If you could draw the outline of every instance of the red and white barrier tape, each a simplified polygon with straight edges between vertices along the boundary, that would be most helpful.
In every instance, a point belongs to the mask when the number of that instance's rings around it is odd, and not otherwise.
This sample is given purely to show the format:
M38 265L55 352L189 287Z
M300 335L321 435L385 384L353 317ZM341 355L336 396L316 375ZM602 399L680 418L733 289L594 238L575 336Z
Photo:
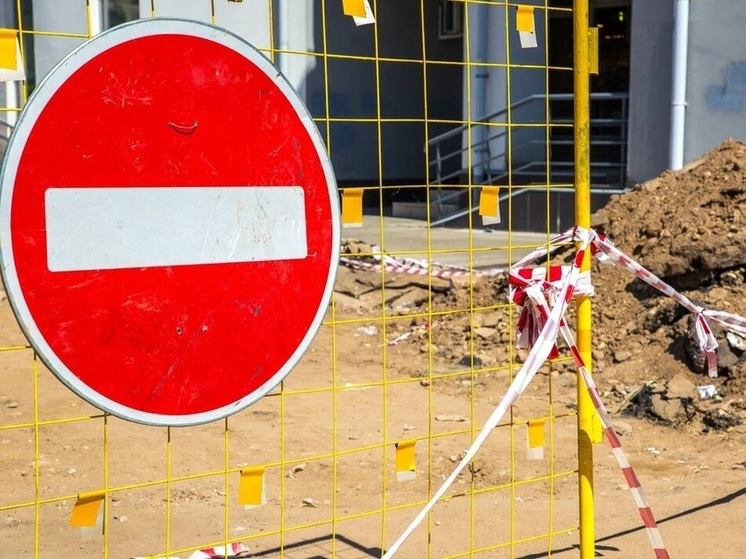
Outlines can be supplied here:
M711 377L717 377L717 370L716 353L718 344L708 323L708 319L718 324L727 330L746 336L746 318L733 314L721 311L705 309L696 305L684 295L678 292L665 282L644 268L638 263L617 249L612 242L602 235L594 233L593 247L609 259L634 274L639 278L668 296L681 305L696 316L695 327L700 350L707 356L708 372Z
M695 305L692 301L634 260L617 249L611 241L603 235L588 230L592 254L601 262L619 265L675 301L695 315L695 331L701 352L706 355L709 376L717 377L717 364L716 360L717 342L708 321L713 321L727 330L746 336L746 318L726 312L708 309ZM516 264L510 271L511 293L511 301L521 305L522 295L515 295L515 287L526 287L532 283L538 283L542 274L546 277L546 270L538 267L532 272L531 281L526 281L528 272L523 271L526 265L550 253L564 243L570 241L581 228L574 228L552 239L548 247L539 247ZM575 292L593 295L593 288L588 277L586 285L579 283ZM523 334L518 343L525 343L534 338L536 334L524 331L530 325L522 325L524 329L518 332ZM550 267L550 284L553 280L552 272ZM537 321L533 321L530 326L536 327Z
M238 559L250 556L250 550L244 543L230 543L227 547L219 546L212 548L207 548L195 551L188 559ZM177 556L157 556L157 559L179 559ZM135 557L131 559L147 559L144 557Z
M188 559L230 559L244 557L248 556L249 548L242 543L232 543L227 545L229 547L220 546L213 548L208 548L196 551Z
M465 277L471 275L489 277L495 276L505 272L505 269L473 270L463 270L456 267L452 268L448 267L434 267L426 268L408 265L398 262L390 262L384 265L361 261L344 257L341 257L339 262L353 269L365 269L373 271L380 271L382 267L386 272L410 275L429 275L446 279L456 277ZM433 266L443 266L437 264Z
M533 303L532 298L528 296L529 292L537 290L546 293L553 304L561 289L562 283L572 268L568 266L551 266L548 270L544 267L533 268L523 267L511 269L509 276L510 289L509 300L522 308L516 327L518 334L516 346L520 348L531 348L534 344L545 323L548 313L544 313ZM578 282L575 289L575 293L591 296L594 294L589 272L580 272L578 276ZM549 358L555 358L559 352L555 346Z
M341 257L340 262L348 267L355 269L361 269L380 272L383 267L384 272L395 273L399 273L407 275L429 275L446 279L454 277L463 277L471 275L471 272L459 270L441 269L430 269L412 266L408 266L401 263L391 263L383 265ZM496 271L493 273L477 273L477 275L496 275L501 271Z
M372 245L372 256L378 263L373 263L346 257L340 257L340 263L354 269L364 269L374 271L379 271L383 268L386 272L410 275L428 275L445 279L457 277L475 276L490 277L505 273L506 270L497 268L485 270L470 269L466 267L443 264L409 258L397 259L389 255L384 255L377 246Z
M626 481L638 509L639 514L647 533L655 555L656 559L671 559L665 547L653 513L648 503L638 479L622 448L619 438L607 411L600 398L598 389L581 359L578 365L578 369L585 382L590 397L598 413L604 428L604 433ZM576 346L573 355L579 357ZM564 328L571 334L571 330L564 324Z
M604 433L621 470L632 495L654 551L656 559L670 559L651 509L644 494L640 483L622 448L620 441L611 419L602 401L597 387L584 362L571 330L563 318L560 324L560 331L572 355L577 368L586 385L586 389L604 427ZM550 308L544 293L531 291L532 302L547 315Z
M559 331L560 322L572 296L579 272L579 267L589 243L589 238L587 234L581 240L582 244L574 263L567 276L557 297L557 302L552 309L536 342L504 396L476 437L474 441L452 473L401 535L386 552L382 559L391 559L406 540L410 536L473 458L481 446L508 410L523 392L552 351Z
M524 325L524 330L530 329L527 341L531 348L528 356L503 398L490 416L461 461L423 509L384 555L382 559L391 559L473 458L486 439L512 405L524 391L540 367L556 349L557 334L561 333L569 347L576 365L604 427L604 432L632 494L657 559L670 559L658 528L639 481L624 452L610 417L602 402L596 385L586 366L564 317L569 302L576 290L580 276L580 267L589 248L600 261L612 262L623 267L680 304L696 316L695 325L701 351L707 355L709 376L717 376L716 354L717 342L708 323L709 319L738 334L746 335L746 317L700 307L620 251L605 237L591 230L574 228L551 240L548 247L540 247L520 261L510 272L511 300L529 309L533 326ZM580 241L581 245L570 268L552 271L550 266L548 282L546 272L523 271L526 265L550 253L562 242ZM592 287L588 281L583 294L592 295Z

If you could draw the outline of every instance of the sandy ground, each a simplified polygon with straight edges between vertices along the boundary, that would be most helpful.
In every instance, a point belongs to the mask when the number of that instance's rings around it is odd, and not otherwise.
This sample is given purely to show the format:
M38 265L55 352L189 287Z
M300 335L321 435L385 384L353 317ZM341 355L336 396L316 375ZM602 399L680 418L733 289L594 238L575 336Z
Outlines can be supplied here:
M345 237L354 238L380 247L386 253L397 257L428 258L438 263L455 266L467 266L479 269L488 268L505 268L529 252L537 246L547 242L548 236L544 233L508 232L504 223L493 228L475 229L435 227L431 229L425 221L386 216L382 218L376 215L365 215L362 227L345 229Z
M168 430L137 425L102 415L63 386L41 364L35 372L31 349L0 351L0 548L8 557L130 557L163 554L185 558L195 549L231 541L244 542L251 557L324 558L379 558L450 472L505 392L523 357L511 347L516 311L507 304L505 276L468 280L382 274L361 269L339 268L333 306L310 350L279 390L230 419L203 426ZM680 392L709 381L687 363L685 348L687 317L672 312L669 303L635 287L624 271L594 269L597 381L658 521L672 558L746 557L746 530L742 529L746 498L746 425L708 427L704 413L688 414L690 409L722 408L739 421L743 414L746 355L734 348L721 362L720 401L698 402ZM403 547L398 557L579 558L576 411L576 376L566 355L542 370L429 518ZM599 224L620 241L618 246L709 305L741 313L746 273L739 248L740 214L732 201L746 191L746 147L728 142L693 169L652 182L611 204ZM367 217L364 228L345 231L359 253L370 252L372 243L399 257L430 258L444 264L494 269L513 262L544 238L483 231L428 230L423 223ZM595 444L595 556L624 559L653 557L633 501L607 444ZM104 534L88 539L68 522L77 495L106 489ZM240 469L265 465L266 505L249 509L238 504ZM395 470L395 442L416 439L416 479L399 482ZM656 381L653 406L637 417L617 414L637 385ZM530 419L545 419L545 459L527 460L526 425ZM5 300L0 309L0 347L22 346L26 343ZM706 274L695 273L710 261L668 242L685 233L712 258ZM703 198L683 204L659 202L678 198L680 189ZM678 257L679 268L667 271L665 256L657 247ZM698 228L690 224L695 210L711 220ZM636 206L662 209L635 214ZM396 346L387 343L403 335L409 336ZM716 233L727 222L729 235Z
M401 317L385 320L336 311L334 326L324 326L306 357L286 381L283 394L270 396L226 422L170 431L102 418L40 366L36 383L38 411L35 407L31 350L1 352L0 419L0 546L6 556L73 557L128 557L166 552L186 558L192 548L217 544L227 538L244 542L255 557L375 557L393 540L452 469L455 461L504 393L515 365L488 361L475 372L419 344L386 345ZM575 389L575 374L560 365L544 370L512 410L513 428L506 424L494 431L469 473L460 477L450 494L453 498L437 506L427 527L421 527L400 552L400 558L467 556L470 545L483 551L475 556L501 558L578 557ZM740 428L702 434L699 428L669 428L633 418L620 419L624 445L660 523L671 557L741 556L746 553L746 531L741 529L746 490L746 430ZM595 445L596 528L597 556L626 558L653 557L633 502L606 443ZM108 487L105 536L86 541L67 523L76 495ZM266 464L266 506L247 510L237 504L238 468ZM393 442L428 436L417 444L417 476L414 481L396 482ZM545 460L526 461L526 419L548 417ZM4 346L24 343L6 301L0 314L0 334ZM602 373L597 379L603 391L606 382ZM35 412L43 424L34 428Z

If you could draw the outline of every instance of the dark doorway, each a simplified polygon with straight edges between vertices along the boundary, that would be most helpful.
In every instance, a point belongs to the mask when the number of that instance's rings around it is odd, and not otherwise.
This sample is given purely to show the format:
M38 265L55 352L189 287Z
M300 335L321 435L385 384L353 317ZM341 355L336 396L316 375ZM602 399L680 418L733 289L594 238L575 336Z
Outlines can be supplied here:
M627 5L597 8L592 11L592 19L591 24L599 28L599 74L592 77L591 88L593 92L600 92L625 93L629 91L629 79L631 6Z
M591 77L591 91L622 93L629 91L629 66L631 7L629 0L591 0L590 25L599 27L599 75ZM548 61L550 67L549 76L549 93L573 93L573 75L572 71L574 51L573 44L573 13L567 9L572 8L572 0L551 0L549 16Z
M591 100L590 104L591 166L591 181L594 189L619 188L626 183L628 93L630 72L629 63L631 0L590 0L590 26L598 28L599 42L599 74L590 76ZM549 104L553 126L550 135L551 179L557 181L574 180L571 170L575 154L573 129L574 103L571 95L574 91L573 0L550 0L548 31L549 94L566 94L553 97ZM557 221L572 220L572 206L564 199L554 211L567 213L566 219L560 216ZM602 206L609 195L599 192L604 199L593 200Z
M549 73L549 93L573 93L573 74L572 70L574 63L573 32L573 17L570 11L550 11L548 30L548 63L550 68Z

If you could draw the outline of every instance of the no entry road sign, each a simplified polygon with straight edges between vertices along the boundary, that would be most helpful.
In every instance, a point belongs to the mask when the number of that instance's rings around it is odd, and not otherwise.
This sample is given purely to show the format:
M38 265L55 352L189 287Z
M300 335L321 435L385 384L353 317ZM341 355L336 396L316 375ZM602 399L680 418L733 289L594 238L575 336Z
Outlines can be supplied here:
M150 425L192 425L224 417L253 403L277 385L299 361L319 327L330 301L339 253L339 216L335 178L317 128L294 90L267 59L244 40L224 30L196 22L152 18L121 26L94 38L70 54L40 84L26 106L13 133L2 170L0 197L2 271L8 295L21 327L47 366L70 388L96 406L121 417Z

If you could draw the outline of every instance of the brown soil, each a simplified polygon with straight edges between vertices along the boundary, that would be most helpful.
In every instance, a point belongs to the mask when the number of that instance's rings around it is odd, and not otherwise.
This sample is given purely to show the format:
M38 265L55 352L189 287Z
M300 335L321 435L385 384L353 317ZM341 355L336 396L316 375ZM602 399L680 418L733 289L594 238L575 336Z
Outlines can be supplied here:
M746 341L713 325L719 342L719 378L712 380L705 375L704 360L694 338L690 315L679 305L621 268L596 263L593 270L594 296L594 371L599 375L598 382L605 385L611 410L616 408L670 425L691 424L700 429L723 429L746 421ZM746 199L746 145L729 140L681 172L668 172L613 200L593 218L594 228L610 237L617 247L701 306L746 316L746 239L741 230L743 219L738 205ZM508 357L509 321L515 318L507 304L507 278L503 275L471 283L433 279L422 278L418 280L395 275L386 279L386 304L398 313L425 312L431 296L436 328L429 339L435 358L445 365L468 364L472 354L482 366L498 366L521 359L524 351ZM370 283L370 276L344 269L337 290L354 296L362 289L349 287L365 280L376 301L381 301L379 276L375 285ZM424 351L421 341L427 332L421 328L429 320L425 317L406 323L395 323L390 327L393 335L411 330L415 335L404 343ZM713 384L718 392L714 398L700 399L697 386ZM457 309L468 309L471 302L477 310L471 315ZM564 363L561 370L572 370L571 363ZM358 245L349 252L368 250ZM674 386L669 391L668 382L675 378ZM572 253L565 251L564 260L568 261Z
M746 199L746 145L728 140L701 159L680 172L666 172L660 177L638 186L630 193L615 198L593 218L595 227L607 235L620 249L695 302L706 307L746 316L746 287L744 283L746 268L746 235L742 232L746 218L739 207ZM661 418L675 423L705 418L715 406L734 416L734 422L745 420L743 395L746 384L746 372L740 340L731 336L729 340L717 327L719 347L718 355L720 379L711 380L704 375L703 361L691 334L691 319L681 307L624 270L606 266L596 266L593 278L598 293L594 300L595 337L598 361L596 368L611 383L636 384L653 381L660 387L675 376L698 385L716 384L720 398L696 403L699 410Z
M36 556L35 494L40 500L38 557L99 557L124 557L163 553L167 548L181 550L230 538L246 542L256 558L377 557L381 546L390 544L447 474L500 399L526 353L512 350L509 337L518 312L507 304L506 277L443 280L340 268L330 326L323 327L303 361L286 380L284 397L269 396L223 423L171 431L134 425L112 418L81 419L96 412L41 369L35 403L30 351L2 352L3 381L0 387L0 548L10 557ZM594 359L596 378L655 513L672 558L711 557L720 545L730 557L746 556L746 532L737 528L743 511L746 440L742 394L746 378L737 343L721 335L721 378L714 380L720 396L700 401L695 386L711 383L691 356L688 318L621 269L594 266ZM547 558L577 558L577 497L576 376L565 351L559 360L546 364L451 492L452 499L437 506L432 516L429 540L423 527L401 551L399 558L464 554L471 540L476 547L523 540L478 554L481 558ZM714 308L746 314L739 201L746 193L746 147L729 141L686 172L668 173L611 202L595 222L623 250L697 300ZM652 557L632 499L607 445L595 445L596 529L598 556L631 559ZM75 494L104 488L110 487L106 538L85 542L67 523ZM267 470L267 506L246 510L236 504L236 476L222 471L259 464L275 464ZM393 471L393 441L419 437L416 481L397 483ZM525 424L528 419L550 416L545 460L525 460ZM24 342L5 301L0 311L0 334L3 347ZM345 251L366 261L370 247L348 242ZM552 514L553 540L531 538L548 527ZM34 430L36 403L40 420L57 421ZM166 491L167 455L175 482ZM385 514L379 509L408 506Z

